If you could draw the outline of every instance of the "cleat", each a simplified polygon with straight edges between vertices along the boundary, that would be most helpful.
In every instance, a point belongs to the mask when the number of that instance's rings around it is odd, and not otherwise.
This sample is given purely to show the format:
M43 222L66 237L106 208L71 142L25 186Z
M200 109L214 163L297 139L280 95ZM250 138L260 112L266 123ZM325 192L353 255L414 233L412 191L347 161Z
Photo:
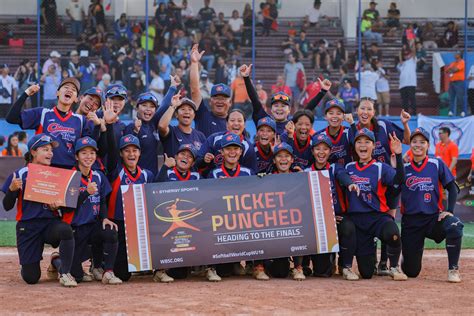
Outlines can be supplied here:
M67 287L77 287L77 285L78 285L73 276L69 273L65 274L61 274L59 278L59 281L62 286Z
M461 281L461 279L460 274L458 269L449 269L448 272L448 282L453 283L460 283Z
M408 277L403 273L399 267L391 267L390 270L390 274L389 274L394 281L404 281L408 279Z
M217 282L221 281L221 277L219 276L214 268L208 268L206 271L206 279L211 282Z
M101 281L104 273L104 270L101 268L92 268L92 270L91 271L93 276L96 281Z
M253 272L253 275L255 279L264 281L268 281L270 278L265 272L264 268L262 265L258 265L257 268L256 266Z
M48 266L47 271L47 278L51 280L57 280L58 278L58 271L54 265L53 264L53 260L59 258L59 253L57 252L53 252L51 255L50 265Z
M101 281L104 284L108 284L113 285L122 284L122 280L114 275L113 271L108 271L104 273L104 274Z
M155 282L166 283L170 283L174 281L174 280L172 277L168 276L165 270L158 270L154 272L153 279Z
M233 274L237 276L244 276L246 275L246 271L243 266L239 263L235 263L233 267Z
M85 272L81 281L84 282L93 282L95 280L93 275L89 273L87 273Z
M299 268L297 268L293 269L293 279L297 281L302 281L306 279L306 276L304 275L303 268L301 267Z
M390 275L390 271L387 266L386 262L380 262L377 268L376 273L377 276L388 276Z
M344 279L350 281L355 281L359 280L359 276L354 272L353 272L351 268L343 268L342 270L342 274Z

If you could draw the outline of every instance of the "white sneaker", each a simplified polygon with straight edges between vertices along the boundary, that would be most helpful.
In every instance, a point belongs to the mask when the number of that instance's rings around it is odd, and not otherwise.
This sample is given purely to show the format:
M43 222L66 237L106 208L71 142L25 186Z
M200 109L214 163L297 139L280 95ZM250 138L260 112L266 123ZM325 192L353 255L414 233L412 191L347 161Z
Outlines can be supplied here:
M155 282L166 283L170 283L174 281L174 280L172 277L168 276L165 270L156 270L154 274L153 279Z
M395 281L404 281L408 279L408 277L401 271L400 267L391 267L390 270L390 274L391 278Z
M448 114L448 116L453 116L453 112L451 111L449 111Z
M108 271L104 273L101 281L103 284L107 284L112 285L122 284L122 280L114 275L113 271Z
M359 276L354 272L353 272L351 268L343 268L342 273L344 279L350 281L355 281L359 280Z
M258 280L266 281L270 279L270 277L266 274L263 266L258 266L254 268L253 274L254 278Z
M465 117L465 112L463 112L465 111L461 112L460 116L463 117Z
M51 280L57 280L58 278L58 271L54 265L53 264L53 260L57 259L59 256L59 252L53 252L51 255L50 263L47 269L47 278Z
M214 268L208 268L206 271L206 277L208 281L213 282L217 282L221 281L221 277L219 276Z
M448 272L448 282L453 283L460 283L461 281L461 279L460 274L458 269L449 269Z
M77 287L77 285L78 285L73 276L69 273L65 274L61 274L59 278L59 281L62 286L67 287Z
M296 268L294 269L293 270L293 279L297 281L302 281L306 279L302 268Z
M101 281L104 273L104 270L101 268L92 268L91 272L93 276L96 281Z

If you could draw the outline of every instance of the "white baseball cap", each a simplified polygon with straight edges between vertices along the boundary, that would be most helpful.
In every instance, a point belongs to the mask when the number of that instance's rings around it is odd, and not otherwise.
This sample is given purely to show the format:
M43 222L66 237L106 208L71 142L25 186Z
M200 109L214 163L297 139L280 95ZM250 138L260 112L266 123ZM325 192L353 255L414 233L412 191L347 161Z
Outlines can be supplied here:
M61 55L58 51L54 50L50 53L50 57L55 57L60 58L61 56Z

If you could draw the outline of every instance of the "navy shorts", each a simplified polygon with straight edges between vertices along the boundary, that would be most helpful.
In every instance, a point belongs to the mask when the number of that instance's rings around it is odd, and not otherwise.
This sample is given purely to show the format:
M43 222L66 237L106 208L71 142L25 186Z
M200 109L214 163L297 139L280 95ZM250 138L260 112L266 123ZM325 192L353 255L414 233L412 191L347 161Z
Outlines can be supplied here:
M433 240L437 243L441 243L446 238L446 234L441 222L438 221L438 213L434 214L425 214L403 215L401 221L401 235L402 247L404 254L411 253L423 252L425 237Z
M94 240L100 238L100 234L101 232L102 226L100 222L94 222L96 223L91 223L83 225L77 226L72 227L74 235L75 245L75 250L74 258L79 258L83 261L90 257L90 249L88 246L92 244Z
M62 222L57 218L46 218L44 219L33 219L25 221L18 221L16 227L17 246L19 257L20 265L32 264L40 261L43 259L42 255L44 248L44 244L50 244L53 248L57 248L59 246L60 238L53 233L53 230L56 225L68 225Z
M387 222L393 222L394 220L390 215L386 213L376 212L370 212L366 213L355 213L349 214L349 218L351 219L354 224L356 228L356 237L357 243L356 252L356 256L360 256L373 255L376 250L374 240L375 237L381 239L382 230Z

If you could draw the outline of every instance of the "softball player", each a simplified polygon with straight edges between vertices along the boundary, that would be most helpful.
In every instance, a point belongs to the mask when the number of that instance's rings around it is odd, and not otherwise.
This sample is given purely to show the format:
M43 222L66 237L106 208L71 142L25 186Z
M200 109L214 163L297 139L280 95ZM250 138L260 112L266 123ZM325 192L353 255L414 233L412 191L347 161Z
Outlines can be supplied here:
M289 144L293 149L295 160L295 164L302 170L308 166L313 162L313 157L311 151L311 132L314 121L314 114L309 110L298 110L294 115L291 121L287 124L285 132L281 136L281 141Z
M24 194L28 172L28 165L18 170L9 176L3 185L1 191L5 193L3 200L3 206L6 211L11 210L17 201L16 230L17 246L21 268L21 275L24 281L29 284L36 284L41 276L40 262L45 244L49 244L55 248L59 246L59 255L62 264L59 268L59 281L61 285L68 287L76 287L77 283L70 273L74 250L74 240L71 226L60 220L59 207L56 202L50 205L24 200ZM53 149L59 145L51 136L41 133L32 137L28 143L28 152L25 156L27 163L49 166L53 159ZM48 269L48 277L58 280L58 271L51 265Z
M257 174L262 173L266 173L269 168L273 162L273 158L272 145L275 141L276 129L276 124L274 120L269 117L264 117L259 120L257 124L257 140L254 147L257 163Z
M410 146L413 156L413 160L405 165L405 178L401 186L401 201L402 221L401 228L403 261L402 268L408 277L417 277L421 270L424 244L425 237L439 243L446 239L446 247L448 258L448 281L456 283L461 282L458 263L460 256L463 231L463 224L457 217L453 215L458 191L455 179L443 161L438 158L428 158L427 153L429 146L429 133L420 126L410 136ZM445 210L443 206L442 191L444 187L448 192L448 204Z
M396 186L402 183L404 176L404 172L401 151L402 153L401 141L394 135L389 134L391 149L396 155L396 171L390 165L374 160L372 154L376 146L375 133L363 127L355 134L354 145L358 160L347 165L346 169L354 183L358 185L360 190L360 196L355 192L347 192L348 209L347 214L356 227L356 238L357 242L356 257L360 274L365 279L369 279L373 276L376 257L375 246L373 241L375 236L387 244L387 251L390 262L390 275L395 280L406 280L407 276L400 270L398 263L401 250L400 233L393 217L386 213L389 211L385 194L388 186Z
M157 177L155 182L181 181L196 180L201 179L200 174L197 172L192 171L193 166L197 156L197 152L193 145L189 144L184 144L179 147L175 157L168 157L165 152L165 159L164 164L161 169Z

